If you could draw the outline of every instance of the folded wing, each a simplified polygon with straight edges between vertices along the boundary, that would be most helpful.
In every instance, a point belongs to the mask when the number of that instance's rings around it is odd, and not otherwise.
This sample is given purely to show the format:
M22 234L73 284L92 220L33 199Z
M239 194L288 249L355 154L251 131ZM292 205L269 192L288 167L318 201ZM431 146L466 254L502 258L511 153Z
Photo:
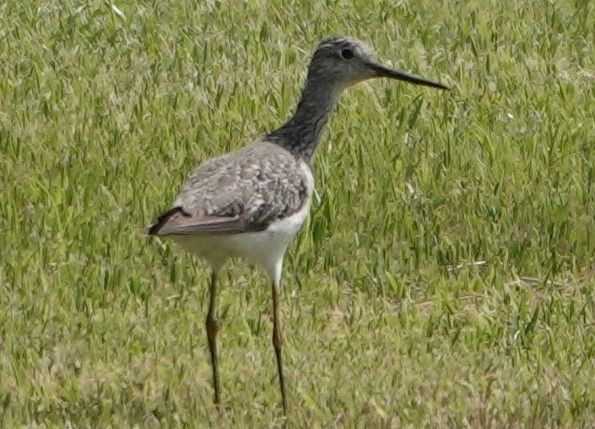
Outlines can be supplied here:
M197 168L187 181L172 208L160 216L157 221L146 229L146 233L153 235L202 235L233 234L265 230L275 220L289 216L302 208L311 192L311 176L308 167L304 167L303 162L275 144L261 142L259 143L208 161Z

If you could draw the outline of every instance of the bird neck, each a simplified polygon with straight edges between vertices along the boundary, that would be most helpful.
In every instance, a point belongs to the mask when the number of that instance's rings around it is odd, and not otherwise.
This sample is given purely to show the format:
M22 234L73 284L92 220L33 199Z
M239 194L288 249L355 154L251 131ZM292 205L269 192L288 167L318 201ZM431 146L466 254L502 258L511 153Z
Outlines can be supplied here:
M339 98L341 91L337 86L321 80L308 80L302 94L294 115L280 128L268 135L266 139L283 147L291 152L296 156L309 162L319 142L323 130L333 109Z

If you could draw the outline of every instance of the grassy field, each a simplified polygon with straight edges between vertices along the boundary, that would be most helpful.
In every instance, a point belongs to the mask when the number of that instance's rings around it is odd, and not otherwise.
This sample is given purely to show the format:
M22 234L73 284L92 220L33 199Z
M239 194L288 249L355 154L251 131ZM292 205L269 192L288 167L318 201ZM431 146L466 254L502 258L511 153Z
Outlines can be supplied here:
M373 81L348 90L332 118L314 161L318 193L308 223L286 256L282 311L290 416L294 427L331 428L511 428L595 427L595 3L588 0L532 1L314 1L213 1L107 2L3 0L0 9L0 428L280 427L282 420L271 337L271 302L264 274L238 262L226 269L220 297L223 411L217 415L213 406L208 353L203 324L206 308L208 268L171 244L141 237L137 231L170 205L188 173L202 160L245 144L281 124L293 110L303 82L310 53L324 35L343 34L361 38L394 67L453 86L451 93L387 81Z

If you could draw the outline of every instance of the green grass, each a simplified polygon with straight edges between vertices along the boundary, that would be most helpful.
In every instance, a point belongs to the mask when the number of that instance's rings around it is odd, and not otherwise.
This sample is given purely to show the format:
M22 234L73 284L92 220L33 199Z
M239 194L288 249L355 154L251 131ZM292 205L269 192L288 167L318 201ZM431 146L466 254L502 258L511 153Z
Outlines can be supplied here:
M205 1L117 2L115 10L106 2L4 0L0 8L0 427L89 427L278 427L282 422L271 333L269 288L263 274L237 262L227 268L221 293L221 373L225 411L214 413L204 322L208 269L169 243L144 238L136 232L170 205L186 175L202 160L248 143L283 122L295 107L311 50L328 34L347 34L363 39L395 67L453 86L451 93L381 80L363 84L345 93L313 162L319 191L308 222L286 257L282 311L290 415L295 427L416 428L593 427L595 413L595 3L585 0L546 2L478 0L437 2L384 0L360 2Z

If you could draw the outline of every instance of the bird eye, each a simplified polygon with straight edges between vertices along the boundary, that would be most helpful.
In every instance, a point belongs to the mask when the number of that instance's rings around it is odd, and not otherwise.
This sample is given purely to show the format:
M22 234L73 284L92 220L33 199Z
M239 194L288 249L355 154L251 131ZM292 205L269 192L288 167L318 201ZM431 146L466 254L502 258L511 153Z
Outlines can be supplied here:
M343 49L341 52L342 59L343 58L348 60L353 58L354 56L354 52L350 49Z

